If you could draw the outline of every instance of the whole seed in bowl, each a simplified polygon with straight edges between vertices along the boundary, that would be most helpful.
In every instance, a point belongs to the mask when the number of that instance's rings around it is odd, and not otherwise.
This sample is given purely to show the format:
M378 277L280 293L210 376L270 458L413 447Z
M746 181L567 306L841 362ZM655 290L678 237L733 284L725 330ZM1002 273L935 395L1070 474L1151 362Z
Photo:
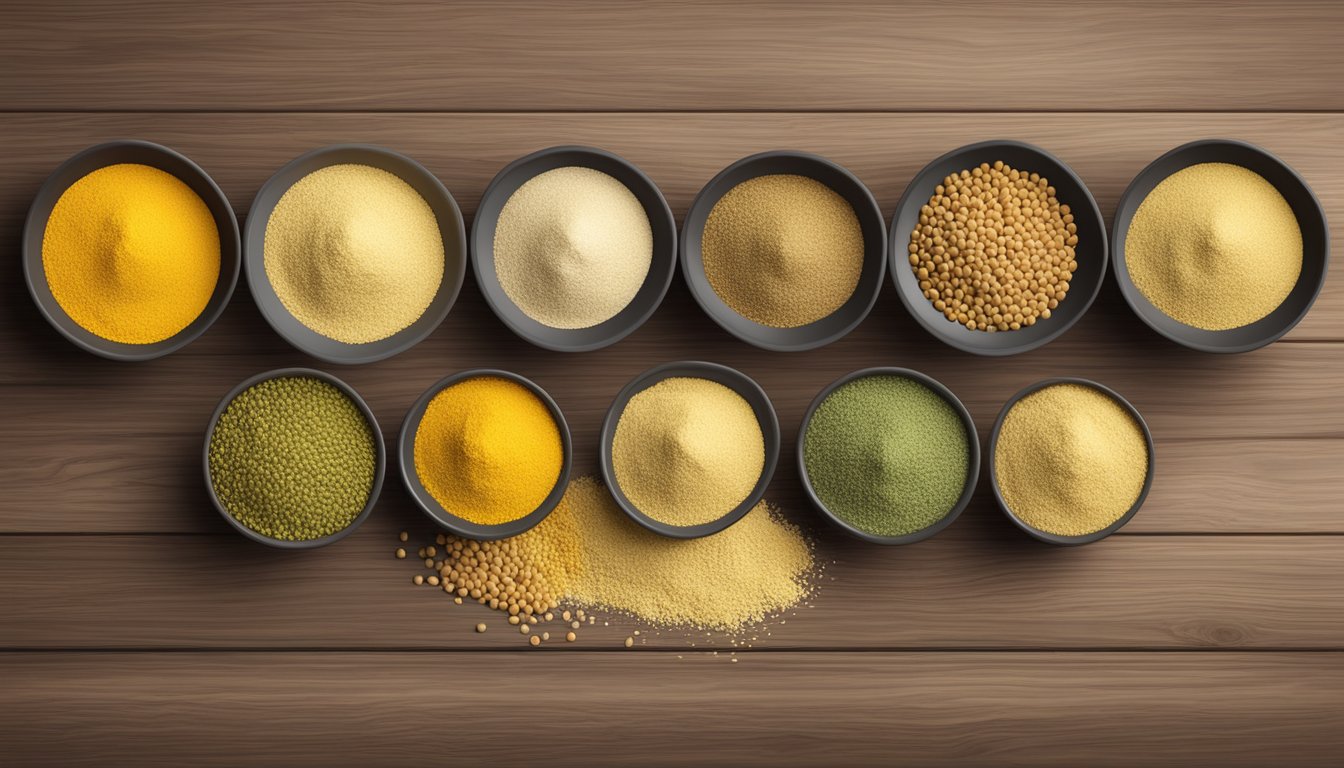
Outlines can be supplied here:
M1012 168L999 160L946 176L922 209L908 247L909 261L925 297L949 320L973 330L992 332L1018 330L1048 318L1067 294L1076 263L1077 228L1069 206L1060 203L1046 177Z
M255 384L233 398L221 414L209 437L208 466L212 489L223 507L237 522L263 536L284 541L308 541L338 533L353 523L367 505L376 474L377 450L373 433L360 407L335 385L315 378L296 376L270 379Z

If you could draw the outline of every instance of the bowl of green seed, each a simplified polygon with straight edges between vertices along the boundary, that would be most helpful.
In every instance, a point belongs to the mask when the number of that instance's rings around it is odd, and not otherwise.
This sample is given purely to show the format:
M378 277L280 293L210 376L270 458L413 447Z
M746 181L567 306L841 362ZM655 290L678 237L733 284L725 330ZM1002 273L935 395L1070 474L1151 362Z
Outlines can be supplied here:
M951 391L929 376L901 367L868 368L845 375L821 391L804 414L798 441L798 465L806 493L817 508L844 531L867 542L890 545L911 543L929 538L950 525L968 505L978 480L980 460L978 436L969 411Z
M386 463L385 448L376 419L366 403L349 385L328 373L306 368L285 368L262 373L245 380L226 395L215 409L206 432L203 460L206 488L215 507L234 528L255 541L279 548L297 549L321 547L339 540L357 528L371 513L382 486Z

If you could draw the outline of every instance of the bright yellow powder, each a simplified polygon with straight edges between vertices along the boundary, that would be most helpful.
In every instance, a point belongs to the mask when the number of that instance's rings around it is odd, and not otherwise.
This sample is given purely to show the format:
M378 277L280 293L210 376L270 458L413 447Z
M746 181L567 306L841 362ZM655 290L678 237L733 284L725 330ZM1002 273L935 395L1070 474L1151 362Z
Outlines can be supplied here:
M438 223L431 207L412 186L394 174L378 168L355 164L342 164L322 168L302 178L284 193L268 219L264 241L264 264L267 277L285 308L307 327L321 335L348 344L371 343L391 336L419 320L436 295L444 274L445 251Z
M94 171L75 182L59 198L45 227L42 250L44 274L57 304L80 326L103 339L128 344L152 344L179 334L202 313L214 291L221 268L220 238L215 220L205 202L182 181L163 170L140 164L115 164Z
M523 385L504 378L484 376L463 380L444 389L431 400L415 433L414 454L416 473L428 492L450 513L479 525L497 525L523 518L535 510L554 488L563 465L563 448L560 430L545 403Z
M1076 384L1057 384L1037 391L1019 400L1008 412L999 433L994 456L998 490L1013 513L1025 523L1040 530L1062 536L1079 536L1102 530L1123 516L1135 504L1146 480L1148 460L1147 444L1142 429L1128 411L1110 396L1094 388Z
M763 433L751 405L731 388L703 378L676 377L665 379L633 396L621 412L613 440L612 459L616 482L635 507L654 520L673 526L692 526L717 520L732 511L748 497L763 472L765 454Z
M1125 237L1125 260L1132 280L1144 297L1162 312L1185 325L1212 331L1238 328L1260 320L1275 310L1293 290L1302 268L1303 248L1300 228L1291 207L1274 186L1257 174L1240 166L1223 163L1205 163L1184 168L1160 182L1139 205Z

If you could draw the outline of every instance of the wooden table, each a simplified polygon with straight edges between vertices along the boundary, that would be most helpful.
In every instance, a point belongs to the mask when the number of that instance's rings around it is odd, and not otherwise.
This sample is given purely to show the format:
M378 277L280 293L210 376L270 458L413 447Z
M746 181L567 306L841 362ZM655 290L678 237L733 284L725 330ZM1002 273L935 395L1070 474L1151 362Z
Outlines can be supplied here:
M1344 750L1344 282L1331 280L1308 318L1279 344L1240 357L1198 355L1161 340L1127 310L1109 279L1089 316L1048 348L1010 359L981 359L943 347L915 326L888 285L868 321L844 340L811 354L767 354L729 338L697 310L679 279L655 318L619 345L583 356L543 352L508 334L470 281L445 324L419 347L383 363L334 371L364 393L391 439L412 399L444 373L485 364L516 370L548 387L568 414L583 473L595 471L597 425L619 386L651 364L690 357L725 362L758 379L775 400L791 458L802 409L824 384L857 367L896 363L943 380L971 408L983 437L1002 402L1022 386L1049 375L1085 375L1117 388L1147 416L1157 441L1158 475L1146 507L1123 532L1096 546L1060 550L1028 540L997 512L985 487L960 521L935 539L903 549L867 546L841 537L804 504L792 462L783 461L768 494L815 535L828 571L815 601L736 659L667 630L628 651L620 643L638 624L610 616L571 645L530 649L491 612L409 584L414 565L391 556L402 528L424 543L434 532L394 480L366 526L338 545L316 552L271 552L231 532L207 503L198 462L202 432L215 401L240 379L273 367L314 364L268 330L242 285L218 325L181 353L148 364L114 364L75 350L41 320L20 278L18 245L26 207L45 176L70 153L107 138L140 137L181 149L214 176L242 215L267 175L293 156L324 143L366 140L410 154L439 175L470 216L488 179L512 158L560 142L599 145L631 159L660 184L679 218L702 183L740 155L783 146L817 151L854 170L890 215L905 184L928 159L964 143L998 137L1028 140L1060 155L1091 187L1108 219L1124 186L1150 159L1185 141L1212 136L1248 139L1283 157L1312 184L1344 242L1344 6L1332 2L1072 3L673 2L651 7L623 2L174 3L144 0L109 6L91 1L11 4L0 13L0 230L10 265L0 273L0 607L0 763L11 765L689 764L1340 765Z

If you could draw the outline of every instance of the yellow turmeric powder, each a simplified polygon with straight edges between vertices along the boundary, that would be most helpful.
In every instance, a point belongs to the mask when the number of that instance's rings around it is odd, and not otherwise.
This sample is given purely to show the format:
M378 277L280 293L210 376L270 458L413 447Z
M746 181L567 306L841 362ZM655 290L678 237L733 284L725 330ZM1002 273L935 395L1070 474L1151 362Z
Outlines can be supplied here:
M163 170L140 164L116 164L93 171L70 186L55 203L43 235L43 270L56 302L81 327L102 338L126 344L150 344L170 338L189 326L204 310L217 284L221 265L220 240L217 224L205 202L182 181Z
M451 514L480 525L497 525L520 519L534 511L550 493L559 479L563 462L563 446L559 428L545 403L522 384L501 377L481 376L451 384L432 398L416 430L414 445L415 471L428 493Z

